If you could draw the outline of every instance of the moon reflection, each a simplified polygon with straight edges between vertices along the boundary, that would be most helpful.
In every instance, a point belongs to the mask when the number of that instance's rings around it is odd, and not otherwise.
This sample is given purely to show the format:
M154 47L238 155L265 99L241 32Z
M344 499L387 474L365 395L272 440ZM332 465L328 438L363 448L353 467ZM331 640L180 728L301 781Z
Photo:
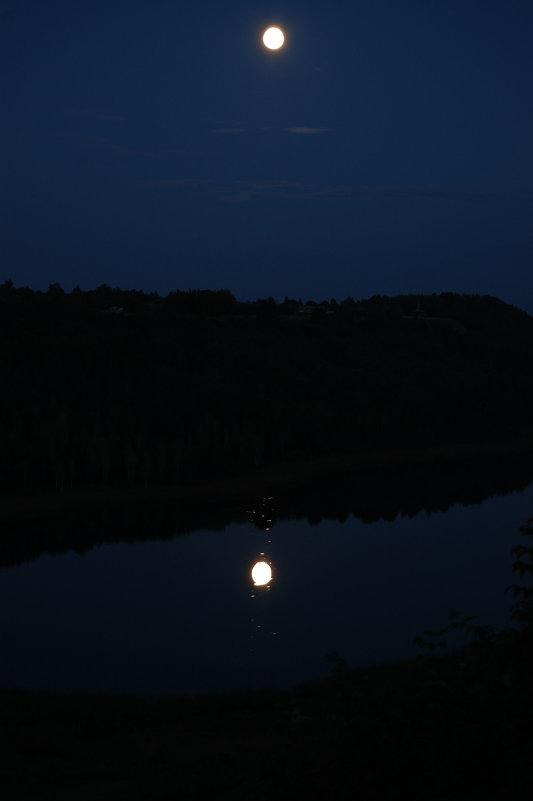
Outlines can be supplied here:
M262 560L253 565L251 573L255 586L266 586L272 579L272 571L270 565Z

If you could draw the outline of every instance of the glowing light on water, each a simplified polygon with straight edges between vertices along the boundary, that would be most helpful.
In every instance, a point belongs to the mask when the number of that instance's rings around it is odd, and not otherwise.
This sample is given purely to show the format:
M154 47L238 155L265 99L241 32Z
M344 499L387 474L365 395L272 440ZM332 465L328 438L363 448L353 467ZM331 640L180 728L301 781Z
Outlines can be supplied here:
M251 573L253 581L256 586L263 586L268 584L272 579L272 571L270 565L263 561L258 561L253 567Z

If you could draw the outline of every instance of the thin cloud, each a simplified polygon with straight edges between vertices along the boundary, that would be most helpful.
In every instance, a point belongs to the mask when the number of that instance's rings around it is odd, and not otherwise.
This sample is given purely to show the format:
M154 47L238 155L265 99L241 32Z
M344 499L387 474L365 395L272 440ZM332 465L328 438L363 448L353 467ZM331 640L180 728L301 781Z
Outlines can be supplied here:
M148 153L144 151L139 150L115 144L110 144L109 147L113 151L123 155L138 157L143 158L154 158L154 154Z
M110 113L94 110L82 110L84 111L68 112L68 116L75 117L79 117L101 121L121 122L127 120L124 116L117 114Z
M81 136L78 140L82 145L103 150L112 151L121 155L130 156L141 158L157 158L154 154L113 142L107 138L95 136Z
M121 121L125 121L125 117L121 115L111 114L101 114L94 117L94 118L99 120L106 121L111 121L116 122Z
M187 189L212 188L213 183L211 180L202 178L181 178L177 179L165 179L153 180L146 183L146 186L157 188L182 188Z
M288 132L294 134L313 135L323 133L331 131L329 128L319 128L307 127L295 126L293 127L289 127L285 129Z
M258 191L262 193L267 192L273 192L290 190L299 189L307 185L301 182L278 180L239 180L234 182L237 187L243 188L247 188L254 191Z
M213 133L222 134L241 133L245 132L243 128L220 128L218 129L214 129Z
M200 190L214 197L220 202L228 204L241 204L250 202L258 198L305 200L327 199L337 200L361 198L377 198L381 197L396 198L418 197L437 200L470 201L498 199L530 203L533 199L530 195L518 195L506 193L474 193L458 189L446 189L438 187L364 186L366 185L317 184L280 180L265 180L255 179L220 182L204 178L182 178L178 179L165 179L148 182L146 186L187 190Z
M218 197L218 201L228 204L239 204L246 203L251 201L253 197L253 193L245 190L237 191L233 190L228 193L224 192L221 192Z
M292 126L288 127L272 126L263 126L247 128L239 124L222 126L213 130L213 133L220 134L230 134L253 133L269 131L276 132L288 132L294 134L309 135L313 135L325 133L331 131L330 128L303 126Z
M299 182L275 180L239 180L222 187L214 187L214 191L221 202L234 204L248 202L257 197L294 198L300 197L305 195L307 189L306 185Z

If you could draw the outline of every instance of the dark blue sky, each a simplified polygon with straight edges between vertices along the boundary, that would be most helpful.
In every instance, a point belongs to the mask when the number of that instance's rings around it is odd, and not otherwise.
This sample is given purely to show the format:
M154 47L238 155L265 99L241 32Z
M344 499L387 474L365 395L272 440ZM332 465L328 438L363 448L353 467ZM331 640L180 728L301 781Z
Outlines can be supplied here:
M443 291L491 294L533 312L533 102L533 5L530 0L375 0L363 4L350 0L263 2L213 0L187 4L173 0L0 1L1 99L1 279L40 289L57 280L69 291L76 283L86 290L101 283L168 293L175 288L229 288L240 300L273 295L316 299ZM274 22L284 28L288 42L281 52L268 52L260 42L263 29Z

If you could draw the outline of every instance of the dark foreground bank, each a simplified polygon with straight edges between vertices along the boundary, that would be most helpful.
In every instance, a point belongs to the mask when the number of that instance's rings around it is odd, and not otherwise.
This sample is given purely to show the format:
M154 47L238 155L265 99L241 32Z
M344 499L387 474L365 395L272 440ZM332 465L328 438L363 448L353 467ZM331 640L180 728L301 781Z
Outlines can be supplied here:
M219 696L160 699L82 695L67 696L18 692L1 692L0 783L8 799L114 799L253 799L268 801L277 797L317 799L514 799L528 799L533 780L532 695L532 636L527 630L511 630L494 637L481 637L470 648L443 658L423 657L407 662L351 672L339 660L331 678L295 688L292 692L270 691Z

